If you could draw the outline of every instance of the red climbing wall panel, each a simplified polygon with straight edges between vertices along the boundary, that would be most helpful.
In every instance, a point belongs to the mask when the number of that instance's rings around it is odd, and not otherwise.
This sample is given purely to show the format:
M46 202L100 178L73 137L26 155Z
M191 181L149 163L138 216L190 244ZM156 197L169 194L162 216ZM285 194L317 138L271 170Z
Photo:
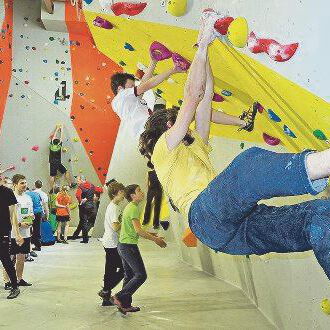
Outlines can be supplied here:
M110 78L113 73L122 71L122 68L98 51L95 45L82 13L79 21L76 16L76 11L68 2L66 5L66 23L69 31L71 58L72 65L73 95L71 113L71 118L87 153L102 183L104 183L115 142L119 125L119 120L111 108L111 103L113 96L110 87Z
M1 126L5 109L7 96L10 83L11 79L12 61L12 38L13 16L13 0L4 0L5 8L5 16L4 21L1 28L0 39L0 129Z

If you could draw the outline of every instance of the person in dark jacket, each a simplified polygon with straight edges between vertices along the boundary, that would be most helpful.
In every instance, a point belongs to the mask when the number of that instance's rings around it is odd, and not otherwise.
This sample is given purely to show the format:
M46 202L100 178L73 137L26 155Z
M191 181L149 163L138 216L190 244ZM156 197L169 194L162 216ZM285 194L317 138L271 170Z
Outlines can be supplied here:
M83 241L82 239L81 243L88 243L88 235L89 223L92 222L95 211L94 194L97 193L102 193L103 191L102 187L98 187L87 181L85 177L81 175L77 178L78 188L76 192L76 197L79 203L79 216L80 220L77 228L73 235L72 239L77 239L82 230Z

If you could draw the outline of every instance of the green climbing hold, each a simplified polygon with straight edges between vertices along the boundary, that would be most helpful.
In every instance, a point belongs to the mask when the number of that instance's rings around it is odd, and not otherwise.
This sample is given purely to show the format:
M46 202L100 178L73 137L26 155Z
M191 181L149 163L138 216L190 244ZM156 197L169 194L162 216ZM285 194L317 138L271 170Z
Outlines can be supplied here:
M126 66L126 63L124 61L120 61L119 64L119 65L124 66Z
M178 103L180 107L181 106L183 102L184 101L180 99L179 101L178 99Z
M240 143L240 148L243 149L244 149L245 144L243 143L244 142Z
M317 139L325 141L328 140L326 136L321 130L317 129L318 130L313 131L313 134Z

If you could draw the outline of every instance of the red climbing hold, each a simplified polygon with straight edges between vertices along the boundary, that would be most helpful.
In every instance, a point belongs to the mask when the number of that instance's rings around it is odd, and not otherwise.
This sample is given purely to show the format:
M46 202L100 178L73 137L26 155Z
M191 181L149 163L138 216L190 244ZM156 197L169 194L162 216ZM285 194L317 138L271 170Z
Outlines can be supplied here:
M140 69L138 69L135 74L136 78L141 79L142 79L142 78L144 75L144 71Z
M180 67L181 70L186 71L188 70L191 64L190 62L179 54L177 53L173 53L172 55L172 59L175 65L176 66Z
M219 94L217 93L214 93L213 100L215 102L222 102L226 100Z
M221 34L221 35L225 35L227 34L229 25L234 21L234 18L229 16L222 18L217 20L214 26L215 30Z
M141 3L143 2L137 3L123 2L119 2L111 5L111 9L116 16L118 16L124 14L131 16L134 16L139 14L144 10L147 5L147 3Z
M38 151L39 150L39 146L37 145L33 146L31 149L34 151Z
M282 45L273 39L261 39L257 38L254 32L251 32L248 39L248 47L252 53L263 53L263 52L267 53L272 60L279 62L283 62L289 60L295 53L299 45L298 43L294 43L286 45Z
M20 159L24 162L26 162L27 158L27 157L24 156Z
M265 142L269 145L274 146L278 145L281 141L281 140L275 137L273 137L265 133L263 133L263 138Z

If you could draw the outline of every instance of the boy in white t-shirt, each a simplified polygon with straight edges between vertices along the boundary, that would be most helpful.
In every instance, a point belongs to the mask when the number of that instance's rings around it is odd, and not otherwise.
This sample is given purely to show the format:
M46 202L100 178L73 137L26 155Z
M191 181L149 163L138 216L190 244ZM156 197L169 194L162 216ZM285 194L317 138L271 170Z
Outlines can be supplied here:
M111 78L111 88L115 96L112 102L112 107L114 111L126 125L130 125L128 131L132 132L133 136L137 138L143 132L145 123L149 117L153 110L148 108L146 101L142 97L144 93L156 87L173 74L183 72L185 71L179 65L175 65L172 69L166 71L160 74L153 76L157 64L157 60L151 59L151 62L149 66L141 80L139 85L135 86L135 79L134 75L126 73L116 73Z
M13 183L14 193L17 200L17 216L20 236L24 239L24 243L22 245L18 245L16 241L16 236L14 231L12 231L11 236L11 254L16 256L16 268L18 283L19 286L31 286L32 284L28 283L23 279L23 275L25 259L25 255L30 253L31 235L30 229L34 219L33 207L33 203L31 197L26 193L27 185L26 177L20 174L15 174L12 179Z
M103 244L106 254L106 258L104 278L104 287L98 294L103 300L102 306L109 306L114 305L111 295L111 290L124 278L124 272L121 259L118 253L117 249L119 233L121 226L120 220L121 214L121 210L118 204L124 199L125 193L125 186L117 182L112 182L108 187L108 194L111 200L106 210L104 224L105 231L101 240Z

